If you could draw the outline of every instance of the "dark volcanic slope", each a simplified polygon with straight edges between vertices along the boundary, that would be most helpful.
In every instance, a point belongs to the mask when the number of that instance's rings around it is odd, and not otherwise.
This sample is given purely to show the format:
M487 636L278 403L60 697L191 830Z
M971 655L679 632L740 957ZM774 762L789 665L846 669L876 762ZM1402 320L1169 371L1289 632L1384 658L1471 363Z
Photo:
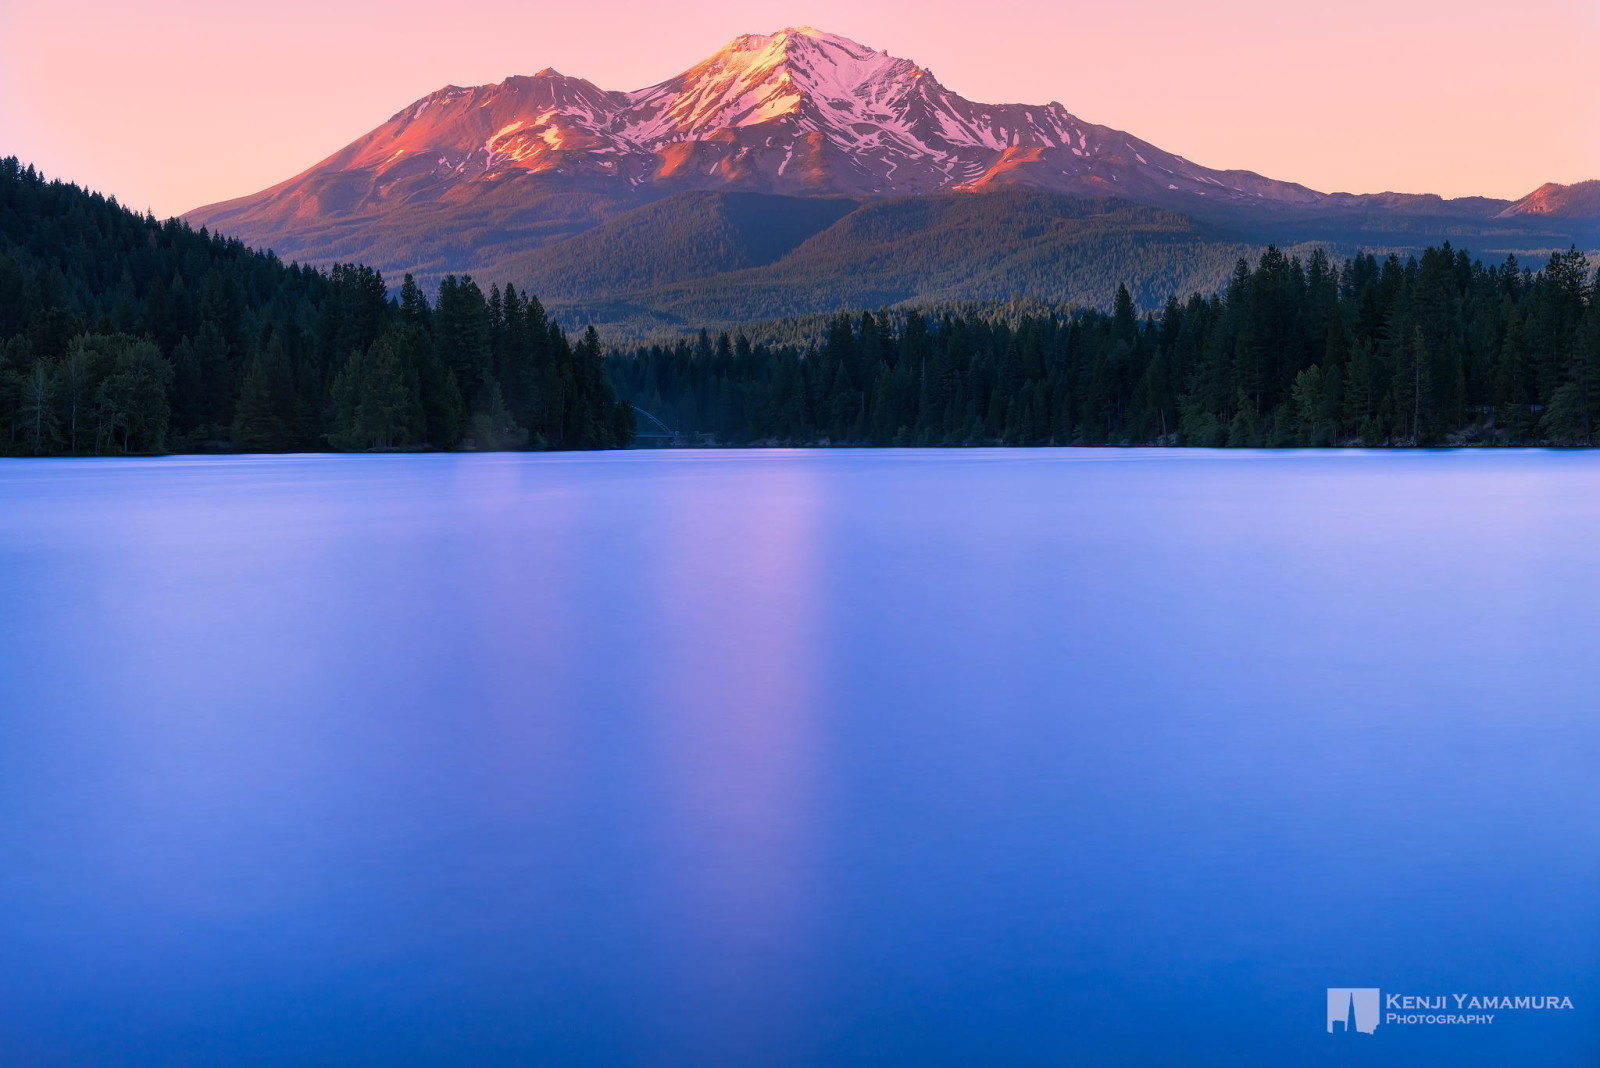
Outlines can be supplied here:
M816 233L827 228L858 207L857 201L843 198L803 198L747 193L687 192L650 203L570 239L499 261L489 272L497 277L523 279L537 294L558 298L641 290L675 282L692 281L773 262Z
M851 308L1032 296L1049 302L1107 303L1118 280L1127 280L1141 304L1159 305L1170 295L1212 290L1225 279L1239 257L1259 252L1259 246L1171 211L1109 199L1090 199L1016 188L981 197L950 194L867 202L768 264L660 284L629 285L629 276L671 278L664 266L686 239L652 242L647 232L634 248L635 270L584 274L590 288L563 289L559 267L568 248L578 259L588 234L537 253L540 269L526 268L536 292L573 292L577 297L550 301L554 309L576 319L593 320L634 335L686 325L695 327Z

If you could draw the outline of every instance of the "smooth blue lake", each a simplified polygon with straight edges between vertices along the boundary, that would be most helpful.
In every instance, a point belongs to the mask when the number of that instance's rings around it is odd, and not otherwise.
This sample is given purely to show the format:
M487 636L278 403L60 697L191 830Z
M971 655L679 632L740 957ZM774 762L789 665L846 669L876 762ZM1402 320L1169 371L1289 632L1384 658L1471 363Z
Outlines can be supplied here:
M984 450L746 452L3 461L0 472L0 1066L794 1065L1595 1065L1600 1042L1600 454L1580 452L1290 452ZM1380 1025L1373 1035L1326 1032L1326 988L1571 997L1573 1010L1499 1012L1492 1025Z

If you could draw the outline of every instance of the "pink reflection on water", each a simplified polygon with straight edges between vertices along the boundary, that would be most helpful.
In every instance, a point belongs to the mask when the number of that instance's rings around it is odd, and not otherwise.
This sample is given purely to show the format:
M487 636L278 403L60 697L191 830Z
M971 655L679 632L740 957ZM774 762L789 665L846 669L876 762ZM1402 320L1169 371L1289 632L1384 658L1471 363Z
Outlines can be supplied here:
M664 497L655 524L658 586L646 599L654 609L647 670L659 795L667 800L659 816L671 910L661 934L675 941L669 952L689 1000L687 1021L696 1042L720 1042L719 1055L735 1055L754 1035L746 1009L762 1008L764 1041L789 1024L771 1019L771 1006L790 1004L801 979L792 965L804 957L815 837L819 655L819 522L821 494L813 468L774 457L772 475L746 496L728 494L711 459Z

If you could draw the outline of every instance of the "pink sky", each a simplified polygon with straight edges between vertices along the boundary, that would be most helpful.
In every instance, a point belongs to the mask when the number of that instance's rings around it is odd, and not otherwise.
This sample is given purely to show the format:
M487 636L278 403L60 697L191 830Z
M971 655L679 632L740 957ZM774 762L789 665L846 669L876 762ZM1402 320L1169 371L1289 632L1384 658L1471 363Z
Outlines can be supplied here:
M807 23L918 61L957 93L984 102L1061 102L1083 119L1118 127L1207 166L1246 168L1327 191L1399 191L1518 197L1544 182L1600 178L1600 92L1593 77L1600 13L1596 0L1523 0L1512 7L1447 0L1352 0L1320 5L1287 0L1128 0L1075 4L1047 0L994 3L703 0L686 6L631 0L554 4L485 0L466 5L400 0L377 3L302 0L246 5L214 0L46 3L0 0L0 151L163 215L255 191L298 173L443 84L479 84L552 66L610 89L637 89L679 72L738 34Z

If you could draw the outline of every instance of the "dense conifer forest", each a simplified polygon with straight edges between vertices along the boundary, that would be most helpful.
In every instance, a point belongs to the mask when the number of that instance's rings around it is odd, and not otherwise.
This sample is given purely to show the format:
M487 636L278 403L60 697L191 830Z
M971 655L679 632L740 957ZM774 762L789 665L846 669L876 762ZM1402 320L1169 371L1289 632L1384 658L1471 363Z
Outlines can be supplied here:
M1445 245L1408 260L1359 255L1338 266L1319 250L1303 261L1270 247L1254 267L1241 259L1223 293L1170 301L1159 314L1140 315L1123 287L1110 310L1010 317L971 313L838 316L815 345L753 343L741 334L643 347L609 357L609 371L621 394L659 418L688 443L921 445L1146 444L1274 446L1593 443L1600 404L1600 284L1577 249L1554 255L1537 271L1510 260L1488 267Z
M228 450L254 451L431 448L607 448L626 444L632 436L632 409L618 402L603 374L601 342L592 330L573 344L537 302L511 286L484 291L469 278L446 278L432 303L410 279L393 295L377 273L362 266L337 266L326 272L289 264L174 220L159 222L69 184L49 181L14 159L0 160L0 452L16 455Z
M1360 255L1337 264L1320 250L1303 259L1269 248L1254 266L1241 259L1225 289L1141 315L1124 286L1107 312L1030 303L959 305L799 321L606 353L592 327L574 343L537 301L513 285L484 291L469 278L445 277L432 301L409 276L396 294L368 267L301 268L173 220L161 222L7 160L0 161L0 453L15 455L181 451L610 448L632 441L636 404L675 433L653 439L689 444L1033 445L1040 444L1310 445L1593 444L1600 411L1600 280L1575 248L1531 270L1513 259L1489 267L1446 245L1406 260Z

